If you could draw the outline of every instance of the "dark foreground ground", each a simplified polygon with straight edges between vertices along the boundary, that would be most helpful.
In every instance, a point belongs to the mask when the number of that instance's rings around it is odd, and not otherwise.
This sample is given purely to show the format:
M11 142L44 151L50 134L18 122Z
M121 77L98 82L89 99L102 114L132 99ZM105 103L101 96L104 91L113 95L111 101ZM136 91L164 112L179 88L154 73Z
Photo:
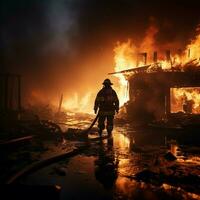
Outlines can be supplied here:
M82 136L80 130L76 130L72 128L84 129L88 126L91 120L90 116L77 117L73 116L62 125L62 132L56 131L52 133L42 129L36 133L30 131L30 134L34 136L32 139L19 145L1 145L1 172L0 179L3 189L3 193L9 197L9 191L17 192L13 188L17 187L18 195L25 195L25 199L29 199L35 195L40 199L46 197L63 200L68 199L134 199L138 200L145 199L155 200L160 199L200 199L200 152L199 141L197 132L180 130L153 128L136 128L119 121L116 125L112 138L103 137L103 139L98 139L97 131L94 127L88 137ZM37 163L60 154L73 151L75 149L81 149L77 153L43 165L16 179L11 179L22 170ZM53 190L57 192L59 196L53 196L51 185ZM5 186L5 183L13 183ZM16 199L21 199L16 195ZM45 194L43 197L41 191ZM170 150L173 154L168 153ZM27 195L25 191L29 191Z

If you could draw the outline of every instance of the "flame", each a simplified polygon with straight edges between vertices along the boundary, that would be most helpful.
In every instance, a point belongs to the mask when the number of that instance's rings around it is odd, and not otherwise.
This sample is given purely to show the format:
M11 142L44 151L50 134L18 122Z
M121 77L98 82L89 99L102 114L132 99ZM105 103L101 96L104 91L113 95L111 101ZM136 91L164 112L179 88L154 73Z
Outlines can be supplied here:
M90 102L92 98L92 94L93 93L90 92L86 93L83 97L79 97L78 93L73 93L75 94L71 96L73 97L66 99L68 100L64 100L63 105L64 109L77 112L90 113L91 113L91 102Z
M183 108L183 104L187 102L192 101L192 113L200 113L200 88L173 88L172 91L172 93L174 101L173 105L172 112L176 112L180 111L184 112Z
M120 43L119 41L114 49L115 55L114 57L115 61L115 71L121 71L125 69L133 68L136 64L135 60L133 56L136 50L136 49L132 43L131 39L130 41L129 39L128 42ZM120 83L118 90L118 94L120 101L120 106L121 106L129 100L128 89L128 82L125 77L121 74L116 74L115 76L119 79L119 83Z
M145 63L138 59L138 53L145 52L150 56L155 49L160 49L156 45L155 39L156 35L159 31L155 25L151 25L147 30L143 39L141 43L136 46L130 39L126 42L117 42L116 46L114 49L115 57L114 55L115 65L115 71L117 72L128 69L142 66L145 64L150 64L151 66L148 70L156 70L159 68L164 71L175 70L180 71L184 71L190 69L200 69L200 25L197 29L197 34L195 38L185 47L185 49L181 55L180 54L170 55L169 61L164 58L159 58L155 64L151 59L151 63ZM178 101L185 94L189 100L193 99L194 101L193 112L198 113L200 112L200 94L196 89L192 90L177 89L173 91L173 94ZM117 90L119 97L121 106L129 100L128 89L128 82L126 78L123 74L114 74L119 80L120 85Z
M160 31L159 30L155 25L150 25L148 29L146 31L145 36L141 44L139 49L143 51L151 51L151 50L156 48L155 41L156 34Z
M191 43L187 45L185 54L187 55L189 50L190 54L190 55L187 56L192 59L198 58L199 60L200 56L200 26L199 24L196 30L198 34L196 36L192 41L191 39Z
M146 31L143 39L142 39L140 44L136 46L133 40L129 39L125 42L117 42L116 47L115 45L114 52L115 70L116 72L133 68L142 66L145 64L143 60L138 60L138 53L147 52L149 56L156 49L157 49L156 45L155 38L159 30L155 25L156 24L151 24ZM177 55L173 55L169 61L163 59L159 59L158 62L163 70L170 70L174 66L181 66L183 70L183 65L195 58L200 58L200 33L186 46L183 56ZM68 109L80 112L85 112L90 113L92 109L90 105L93 104L93 100L91 92L89 92L82 97L79 97L78 93L74 93L74 95L63 103L65 109ZM119 84L116 89L119 97L120 102L120 106L122 106L129 101L129 90L128 81L123 74L114 74L119 80ZM188 91L185 92L189 99L194 98L195 100L194 109L196 113L199 108L199 98L200 100L199 93L194 91L191 95ZM175 96L180 99L180 93L183 94L183 90L177 91L177 95L175 91ZM200 65L200 60L195 61ZM188 52L191 54L188 57ZM200 29L196 30L199 31Z
M145 34L144 38L139 48L135 45L131 39L127 39L129 41L120 43L121 42L117 42L116 46L114 49L115 57L114 55L115 65L115 72L130 69L136 67L142 66L146 63L142 62L144 61L138 60L138 54L142 48L143 51L150 51L155 45L155 37L158 32L158 28L154 25L151 25L147 30ZM119 79L119 83L120 83L118 90L117 88L119 98L120 100L120 106L124 105L129 99L128 88L128 82L124 76L125 75L119 74L114 75Z
M130 148L131 142L129 138L125 135L121 133L117 133L119 134L115 134L114 146L118 147L117 148L125 150Z

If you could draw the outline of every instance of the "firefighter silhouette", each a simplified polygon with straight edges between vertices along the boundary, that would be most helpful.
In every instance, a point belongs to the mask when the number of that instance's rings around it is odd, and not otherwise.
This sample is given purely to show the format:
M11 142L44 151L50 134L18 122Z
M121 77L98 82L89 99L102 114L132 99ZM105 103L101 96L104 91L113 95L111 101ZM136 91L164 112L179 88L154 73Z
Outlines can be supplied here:
M116 92L112 89L111 85L113 85L109 79L105 79L103 83L103 88L99 91L95 100L94 111L96 115L98 109L99 116L98 121L99 134L101 137L102 133L102 132L105 128L105 121L107 120L106 128L107 130L108 135L111 136L112 134L113 126L113 122L115 113L118 113L119 109L119 101Z

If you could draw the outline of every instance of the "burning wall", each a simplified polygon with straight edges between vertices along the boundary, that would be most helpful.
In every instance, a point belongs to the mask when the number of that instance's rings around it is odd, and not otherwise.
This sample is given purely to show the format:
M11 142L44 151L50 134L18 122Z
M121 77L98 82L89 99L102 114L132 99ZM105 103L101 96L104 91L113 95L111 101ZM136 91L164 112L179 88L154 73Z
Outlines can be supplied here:
M130 91L130 99L127 105L127 111L129 118L136 120L149 121L153 119L160 119L170 115L172 112L183 111L190 114L198 111L198 97L195 101L195 96L197 92L195 88L200 86L200 71L196 72L166 71L160 71L158 72L149 73L145 72L141 72L133 75L129 77ZM186 97L183 103L183 98L184 94ZM176 96L179 91L180 95ZM193 95L189 96L192 91ZM187 89L188 93L184 93ZM181 107L181 110L177 110ZM180 91L182 89L182 94ZM190 87L190 90L187 88ZM192 101L194 101L192 105ZM199 98L199 92L198 95Z
M116 73L115 76L117 76L121 84L118 91L122 105L130 100L129 95L124 95L127 94L128 80L130 83L130 77L132 77L135 73L134 69L145 65L149 65L145 73L166 72L199 72L200 68L200 39L199 26L197 29L197 34L183 50L178 49L175 53L171 54L171 52L167 49L165 56L161 53L157 53L157 50L163 52L162 47L156 46L155 37L159 30L153 25L147 30L147 31L143 40L139 45L135 45L132 40L122 43L118 42L114 50L115 54L115 62L116 64L115 71L123 71L123 73ZM173 97L172 99L177 99L179 101L185 93L189 99L193 99L195 101L193 111L195 113L197 112L199 105L200 94L194 89L187 90L187 89L182 88L180 89L174 89L172 93ZM196 86L194 80L192 86L192 87ZM143 75L141 75L141 81L145 81L142 79ZM158 86L155 86L154 89L155 91ZM186 80L186 88L188 82ZM175 44L174 49L177 48Z

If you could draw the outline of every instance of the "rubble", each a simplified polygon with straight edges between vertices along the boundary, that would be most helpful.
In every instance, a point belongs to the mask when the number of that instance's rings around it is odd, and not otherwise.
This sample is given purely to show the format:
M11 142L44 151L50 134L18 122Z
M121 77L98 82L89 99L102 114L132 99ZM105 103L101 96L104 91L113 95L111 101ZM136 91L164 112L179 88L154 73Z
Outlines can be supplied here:
M195 162L188 164L184 161L180 162L176 160L172 154L170 154L170 157L169 162L167 158L167 160L163 161L163 159L159 157L159 162L155 162L154 165L150 166L146 169L136 174L135 173L134 179L157 185L168 184L176 187L180 187L186 191L194 193L199 194L200 189L199 184L200 186L200 180L199 173L200 169L198 164L194 163ZM169 154L167 154L163 156L166 160L166 155L169 155Z

